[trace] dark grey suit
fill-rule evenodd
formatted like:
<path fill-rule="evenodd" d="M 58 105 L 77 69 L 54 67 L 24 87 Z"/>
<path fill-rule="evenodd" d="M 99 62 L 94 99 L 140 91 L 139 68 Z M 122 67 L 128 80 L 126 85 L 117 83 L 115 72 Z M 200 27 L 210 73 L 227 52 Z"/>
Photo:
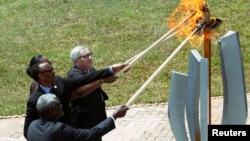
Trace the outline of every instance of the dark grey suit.
<path fill-rule="evenodd" d="M 48 121 L 40 119 L 34 121 L 30 124 L 27 135 L 28 141 L 89 141 L 93 140 L 102 136 L 110 131 L 115 128 L 114 120 L 110 117 L 109 117 L 94 127 L 90 129 L 77 129 L 64 123 L 60 122 Z"/>
<path fill-rule="evenodd" d="M 73 123 L 74 127 L 79 128 L 83 128 L 88 129 L 93 127 L 102 121 L 107 118 L 107 116 L 105 108 L 105 102 L 108 98 L 108 97 L 105 91 L 103 91 L 101 87 L 99 87 L 93 91 L 88 95 L 82 98 L 78 99 L 75 100 L 71 102 L 71 106 L 72 110 L 71 110 L 73 118 Z M 74 67 L 68 73 L 68 77 L 71 78 L 77 78 L 82 77 L 91 73 L 94 73 L 96 70 L 92 67 L 89 71 L 89 73 L 87 73 L 78 68 Z M 101 140 L 103 139 L 99 138 L 94 141 L 103 141 Z"/>
<path fill-rule="evenodd" d="M 106 114 L 105 105 L 105 100 L 109 99 L 108 98 L 107 94 L 103 91 L 101 87 L 99 87 L 93 91 L 88 95 L 82 98 L 75 100 L 71 102 L 72 113 L 74 121 L 74 126 L 78 128 L 90 128 L 96 125 L 103 120 L 107 118 Z M 76 78 L 86 76 L 84 75 L 88 75 L 87 73 L 77 68 L 73 68 L 69 71 L 68 76 L 69 77 Z M 92 73 L 96 71 L 96 70 L 92 68 L 90 71 L 90 73 Z"/>

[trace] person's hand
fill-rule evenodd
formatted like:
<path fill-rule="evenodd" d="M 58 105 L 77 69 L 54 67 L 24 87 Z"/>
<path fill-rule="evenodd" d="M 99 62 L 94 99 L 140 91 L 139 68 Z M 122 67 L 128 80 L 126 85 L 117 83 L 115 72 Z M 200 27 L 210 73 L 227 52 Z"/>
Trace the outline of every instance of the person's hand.
<path fill-rule="evenodd" d="M 116 81 L 119 77 L 117 76 L 113 76 L 103 79 L 103 83 L 112 83 Z"/>
<path fill-rule="evenodd" d="M 118 107 L 112 114 L 112 115 L 114 118 L 115 119 L 123 117 L 126 115 L 127 110 L 129 110 L 128 106 L 124 105 L 122 105 Z"/>
<path fill-rule="evenodd" d="M 121 64 L 115 64 L 111 66 L 113 71 L 115 72 L 113 73 L 117 73 L 120 72 L 123 68 L 127 66 L 129 64 L 123 63 L 119 63 Z"/>

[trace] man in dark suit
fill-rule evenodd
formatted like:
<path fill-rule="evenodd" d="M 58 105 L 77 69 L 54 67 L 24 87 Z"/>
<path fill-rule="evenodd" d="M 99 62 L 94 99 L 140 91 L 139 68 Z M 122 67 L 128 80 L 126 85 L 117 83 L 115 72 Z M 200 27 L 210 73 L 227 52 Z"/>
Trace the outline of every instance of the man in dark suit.
<path fill-rule="evenodd" d="M 127 105 L 123 105 L 117 108 L 110 117 L 107 118 L 94 127 L 90 129 L 78 129 L 68 125 L 68 124 L 56 121 L 64 114 L 62 108 L 62 106 L 58 98 L 53 94 L 46 94 L 41 96 L 40 96 L 37 102 L 36 108 L 39 113 L 40 117 L 40 119 L 35 120 L 30 124 L 27 135 L 27 139 L 30 141 L 82 141 L 93 140 L 100 137 L 104 135 L 115 128 L 115 119 L 125 116 L 128 109 Z"/>
<path fill-rule="evenodd" d="M 79 128 L 89 128 L 93 127 L 99 123 L 103 120 L 107 118 L 105 107 L 105 102 L 108 98 L 108 96 L 105 91 L 100 87 L 104 83 L 111 83 L 115 81 L 116 81 L 117 77 L 115 75 L 114 77 L 110 77 L 105 79 L 102 79 L 103 83 L 96 83 L 96 85 L 92 83 L 92 88 L 89 89 L 90 94 L 82 98 L 71 101 L 71 105 L 73 120 L 74 127 Z M 70 54 L 70 58 L 73 64 L 73 68 L 68 72 L 68 77 L 71 78 L 76 78 L 85 76 L 90 74 L 96 72 L 96 71 L 93 66 L 93 53 L 89 51 L 89 49 L 85 46 L 76 46 L 71 50 Z M 94 141 L 100 141 L 103 139 L 99 138 Z"/>
<path fill-rule="evenodd" d="M 39 115 L 36 109 L 36 104 L 39 97 L 44 94 L 48 93 L 52 93 L 56 95 L 59 99 L 61 101 L 64 114 L 59 120 L 60 121 L 65 123 L 72 124 L 71 114 L 70 109 L 70 100 L 72 99 L 76 99 L 82 97 L 82 95 L 78 94 L 71 94 L 71 92 L 80 86 L 83 85 L 87 84 L 96 80 L 98 80 L 113 76 L 123 68 L 127 65 L 125 64 L 116 64 L 111 66 L 111 67 L 103 69 L 85 76 L 77 78 L 62 78 L 59 76 L 55 76 L 55 72 L 53 66 L 47 62 L 40 62 L 32 66 L 31 73 L 33 79 L 39 83 L 37 90 L 32 93 L 29 98 L 27 102 L 26 117 L 25 116 L 24 131 L 24 135 L 27 139 L 27 131 L 29 126 L 32 121 L 39 118 Z"/>

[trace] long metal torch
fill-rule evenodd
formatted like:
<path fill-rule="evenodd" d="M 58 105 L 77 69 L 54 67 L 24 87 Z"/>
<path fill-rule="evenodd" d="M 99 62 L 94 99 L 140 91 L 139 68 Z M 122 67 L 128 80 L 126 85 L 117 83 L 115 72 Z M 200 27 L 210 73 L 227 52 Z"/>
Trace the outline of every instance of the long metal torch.
<path fill-rule="evenodd" d="M 185 40 L 179 45 L 165 61 L 151 76 L 140 88 L 129 100 L 126 105 L 129 106 L 143 91 L 156 76 L 165 68 L 168 63 L 180 50 L 187 42 L 197 31 L 198 29 L 196 28 L 190 35 L 189 33 L 189 37 L 188 35 Z"/>

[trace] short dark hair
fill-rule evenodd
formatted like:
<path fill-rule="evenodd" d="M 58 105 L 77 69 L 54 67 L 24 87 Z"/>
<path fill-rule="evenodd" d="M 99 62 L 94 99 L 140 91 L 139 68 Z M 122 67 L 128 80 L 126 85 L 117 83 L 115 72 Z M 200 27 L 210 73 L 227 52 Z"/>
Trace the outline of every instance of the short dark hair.
<path fill-rule="evenodd" d="M 45 62 L 39 62 L 35 64 L 31 67 L 31 76 L 35 81 L 39 82 L 38 75 L 40 73 L 40 69 L 39 65 Z"/>
<path fill-rule="evenodd" d="M 33 56 L 31 59 L 29 64 L 26 68 L 26 72 L 32 79 L 31 73 L 31 69 L 33 65 L 41 61 L 41 59 L 45 56 L 43 55 L 38 54 L 38 55 Z"/>

